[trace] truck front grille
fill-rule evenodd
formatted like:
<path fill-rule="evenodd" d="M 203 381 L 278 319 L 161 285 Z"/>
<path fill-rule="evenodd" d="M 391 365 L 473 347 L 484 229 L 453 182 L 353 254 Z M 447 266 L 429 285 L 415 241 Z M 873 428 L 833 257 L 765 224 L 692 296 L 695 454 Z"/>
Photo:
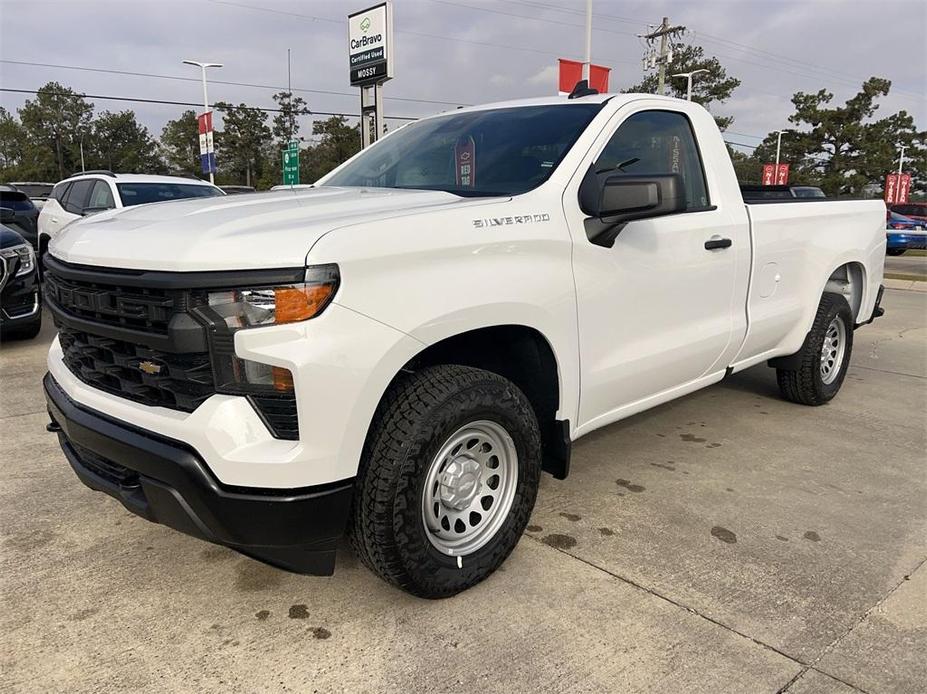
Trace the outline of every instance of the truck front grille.
<path fill-rule="evenodd" d="M 58 328 L 64 364 L 82 382 L 96 389 L 145 405 L 192 412 L 217 391 L 215 370 L 211 359 L 207 329 L 201 318 L 195 319 L 190 311 L 205 302 L 205 290 L 157 286 L 139 286 L 142 273 L 71 266 L 55 259 L 47 259 L 45 276 L 47 303 Z M 294 394 L 258 394 L 241 392 L 247 398 L 275 438 L 295 440 L 299 437 L 296 399 Z M 216 334 L 214 341 L 229 352 L 234 352 L 233 345 L 221 341 L 226 337 Z M 157 281 L 163 284 L 166 273 L 158 273 Z M 182 281 L 184 273 L 175 273 Z"/>
<path fill-rule="evenodd" d="M 208 353 L 173 354 L 150 349 L 133 343 L 95 335 L 71 329 L 59 324 L 59 337 L 66 365 L 83 382 L 100 390 L 144 404 L 191 412 L 215 392 L 211 362 Z"/>

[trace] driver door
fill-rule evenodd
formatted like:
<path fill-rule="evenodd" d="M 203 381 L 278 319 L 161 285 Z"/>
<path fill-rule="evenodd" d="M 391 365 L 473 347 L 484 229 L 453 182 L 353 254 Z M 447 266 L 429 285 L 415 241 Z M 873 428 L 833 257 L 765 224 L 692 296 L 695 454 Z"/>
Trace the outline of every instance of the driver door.
<path fill-rule="evenodd" d="M 619 111 L 610 136 L 604 136 L 594 148 L 589 161 L 596 171 L 614 170 L 615 175 L 682 174 L 687 203 L 684 212 L 627 222 L 610 247 L 599 246 L 588 238 L 599 227 L 578 206 L 576 179 L 587 173 L 585 165 L 567 188 L 564 206 L 574 243 L 573 261 L 577 295 L 581 385 L 579 424 L 580 434 L 616 420 L 698 386 L 700 378 L 726 368 L 721 360 L 732 340 L 738 250 L 750 253 L 746 213 L 732 214 L 713 205 L 712 194 L 688 114 L 668 108 L 665 102 L 655 102 L 654 107 Z M 718 248 L 705 242 L 720 239 L 731 240 L 731 247 Z"/>

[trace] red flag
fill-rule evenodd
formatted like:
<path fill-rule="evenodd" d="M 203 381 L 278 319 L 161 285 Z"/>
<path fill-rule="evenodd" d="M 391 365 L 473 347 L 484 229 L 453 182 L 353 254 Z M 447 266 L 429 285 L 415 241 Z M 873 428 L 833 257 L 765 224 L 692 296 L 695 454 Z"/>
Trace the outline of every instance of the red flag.
<path fill-rule="evenodd" d="M 590 65 L 590 73 L 589 86 L 595 89 L 600 93 L 607 93 L 610 68 L 605 67 L 592 64 L 594 65 Z"/>
<path fill-rule="evenodd" d="M 910 187 L 911 175 L 903 173 L 898 176 L 896 203 L 907 203 Z"/>
<path fill-rule="evenodd" d="M 897 193 L 898 183 L 898 174 L 887 174 L 884 190 L 884 195 L 886 204 L 893 204 L 899 202 Z"/>
<path fill-rule="evenodd" d="M 774 185 L 776 178 L 776 166 L 773 164 L 764 164 L 763 168 L 762 179 L 762 185 Z"/>
<path fill-rule="evenodd" d="M 559 92 L 569 94 L 578 82 L 583 79 L 583 62 L 564 59 L 559 59 L 559 77 L 558 86 Z M 592 64 L 590 70 L 589 86 L 601 93 L 607 93 L 609 77 L 611 68 Z"/>
<path fill-rule="evenodd" d="M 789 171 L 789 164 L 779 164 L 778 169 L 776 173 L 776 185 L 787 185 L 788 181 Z"/>

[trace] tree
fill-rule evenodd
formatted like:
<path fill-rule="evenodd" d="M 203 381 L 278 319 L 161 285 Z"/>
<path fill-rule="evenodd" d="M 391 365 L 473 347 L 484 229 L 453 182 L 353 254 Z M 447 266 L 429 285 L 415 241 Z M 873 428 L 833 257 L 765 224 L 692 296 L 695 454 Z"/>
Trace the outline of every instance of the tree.
<path fill-rule="evenodd" d="M 250 185 L 265 173 L 272 130 L 266 125 L 267 113 L 240 103 L 237 107 L 225 102 L 216 102 L 216 109 L 222 114 L 223 130 L 216 133 L 217 165 L 224 182 Z"/>
<path fill-rule="evenodd" d="M 201 170 L 199 151 L 199 136 L 197 116 L 193 110 L 186 110 L 177 119 L 168 121 L 162 130 L 161 137 L 161 148 L 168 167 L 171 172 L 185 175 L 198 176 Z"/>
<path fill-rule="evenodd" d="M 297 137 L 300 127 L 298 117 L 307 115 L 311 113 L 304 99 L 287 91 L 282 91 L 275 94 L 272 99 L 278 104 L 279 112 L 273 117 L 273 133 L 278 145 L 282 148 Z"/>
<path fill-rule="evenodd" d="M 912 115 L 902 111 L 882 119 L 874 119 L 878 106 L 877 99 L 890 93 L 891 81 L 873 76 L 862 85 L 862 89 L 842 106 L 829 106 L 834 96 L 824 88 L 813 94 L 798 92 L 791 98 L 796 111 L 788 119 L 797 128 L 783 134 L 780 160 L 791 165 L 790 181 L 818 185 L 830 196 L 847 195 L 860 196 L 869 184 L 882 185 L 886 174 L 897 165 L 898 145 L 908 146 L 906 171 L 912 174 L 913 187 L 923 189 L 927 167 L 925 163 L 927 133 L 916 130 Z M 754 154 L 758 160 L 772 161 L 775 155 L 776 133 L 770 133 Z"/>
<path fill-rule="evenodd" d="M 20 123 L 4 108 L 0 106 L 0 180 L 14 180 L 20 177 L 18 173 L 25 159 L 25 132 Z"/>
<path fill-rule="evenodd" d="M 56 82 L 50 82 L 39 89 L 35 99 L 29 100 L 18 110 L 20 121 L 25 133 L 27 146 L 36 160 L 27 172 L 41 180 L 58 180 L 74 172 L 79 164 L 79 143 L 81 135 L 89 132 L 94 107 L 83 96 Z"/>
<path fill-rule="evenodd" d="M 104 111 L 93 121 L 89 148 L 93 167 L 100 167 L 113 171 L 139 173 L 152 173 L 163 170 L 163 166 L 158 156 L 157 147 L 146 128 L 137 122 L 134 112 L 129 110 L 116 113 Z"/>
<path fill-rule="evenodd" d="M 693 76 L 692 100 L 707 108 L 714 102 L 722 103 L 729 99 L 732 93 L 741 83 L 740 79 L 728 76 L 726 70 L 715 57 L 706 57 L 702 47 L 694 45 L 680 45 L 673 49 L 673 61 L 667 68 L 666 86 L 668 94 L 685 100 L 687 94 L 687 81 L 683 78 L 672 78 L 672 74 L 688 72 L 703 69 L 709 72 Z M 623 91 L 627 93 L 656 93 L 658 85 L 658 77 L 655 72 L 644 77 L 642 81 Z M 720 129 L 724 130 L 732 124 L 733 117 L 714 117 Z"/>
<path fill-rule="evenodd" d="M 340 116 L 334 116 L 322 121 L 316 121 L 313 125 L 313 135 L 318 136 L 316 144 L 308 148 L 301 160 L 301 179 L 308 182 L 314 182 L 359 151 L 361 147 L 359 126 L 351 126 L 347 124 L 347 118 Z"/>

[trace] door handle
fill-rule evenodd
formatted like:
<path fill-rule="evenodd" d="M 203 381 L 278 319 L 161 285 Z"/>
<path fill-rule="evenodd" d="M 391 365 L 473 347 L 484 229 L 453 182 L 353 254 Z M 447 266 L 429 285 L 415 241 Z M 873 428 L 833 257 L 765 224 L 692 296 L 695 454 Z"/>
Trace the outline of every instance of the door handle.
<path fill-rule="evenodd" d="M 728 238 L 712 238 L 704 243 L 704 248 L 707 250 L 715 250 L 729 248 L 732 244 L 732 240 Z"/>
<path fill-rule="evenodd" d="M 56 223 L 60 222 L 58 221 L 60 220 L 56 217 L 52 217 L 51 220 L 51 222 Z"/>

